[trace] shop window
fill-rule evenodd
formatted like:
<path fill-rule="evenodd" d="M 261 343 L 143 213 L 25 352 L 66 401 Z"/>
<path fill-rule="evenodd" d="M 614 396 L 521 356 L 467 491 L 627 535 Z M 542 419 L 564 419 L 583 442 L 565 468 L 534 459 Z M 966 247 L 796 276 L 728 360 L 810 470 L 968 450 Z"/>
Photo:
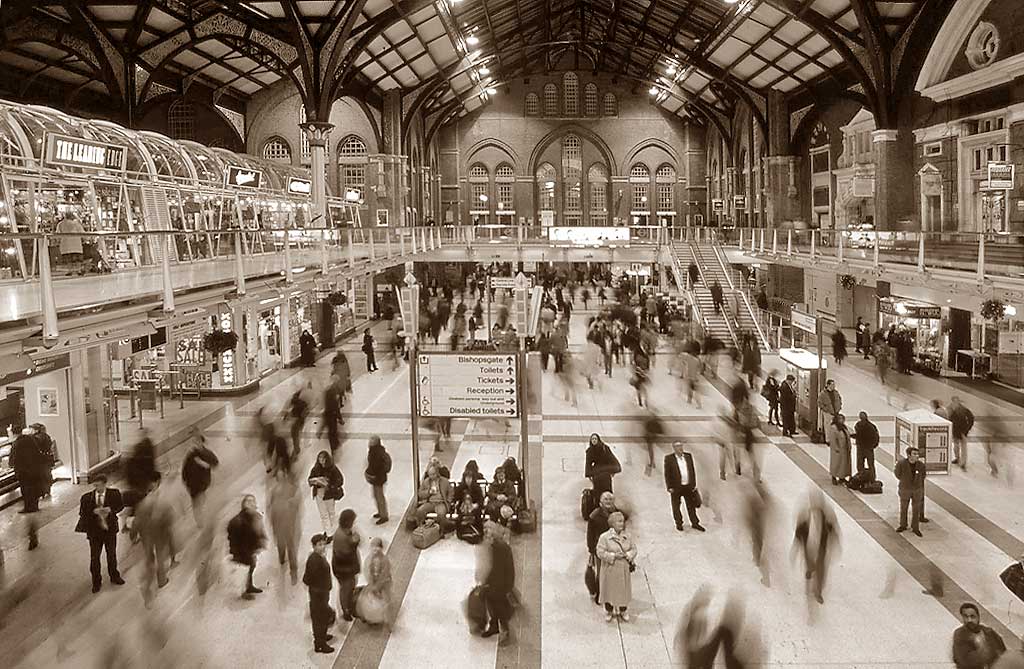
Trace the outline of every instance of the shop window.
<path fill-rule="evenodd" d="M 195 111 L 195 107 L 190 101 L 183 99 L 178 99 L 171 104 L 168 110 L 168 129 L 171 138 L 177 140 L 185 140 L 194 141 Z"/>
<path fill-rule="evenodd" d="M 618 108 L 617 99 L 615 95 L 611 93 L 606 93 L 603 99 L 603 116 L 618 116 Z"/>
<path fill-rule="evenodd" d="M 566 116 L 572 117 L 578 115 L 579 95 L 579 83 L 578 76 L 573 72 L 567 72 L 563 77 L 563 92 L 564 112 Z"/>
<path fill-rule="evenodd" d="M 588 83 L 584 89 L 584 114 L 589 117 L 595 117 L 598 115 L 599 105 L 599 97 L 597 85 L 593 83 Z"/>
<path fill-rule="evenodd" d="M 540 112 L 540 103 L 538 95 L 535 93 L 528 93 L 525 99 L 525 116 L 538 116 Z"/>
<path fill-rule="evenodd" d="M 557 116 L 559 106 L 557 87 L 553 82 L 545 85 L 543 89 L 544 99 L 544 116 Z"/>
<path fill-rule="evenodd" d="M 279 137 L 275 137 L 265 142 L 262 152 L 262 158 L 286 164 L 291 164 L 291 151 L 286 141 Z"/>

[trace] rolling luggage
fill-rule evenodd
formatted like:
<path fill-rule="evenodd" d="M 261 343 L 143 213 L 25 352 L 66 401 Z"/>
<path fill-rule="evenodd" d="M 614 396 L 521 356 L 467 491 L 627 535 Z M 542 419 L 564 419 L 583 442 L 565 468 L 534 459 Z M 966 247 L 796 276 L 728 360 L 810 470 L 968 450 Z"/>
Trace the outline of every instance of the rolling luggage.
<path fill-rule="evenodd" d="M 467 598 L 465 606 L 465 613 L 470 629 L 471 633 L 475 635 L 480 634 L 485 630 L 487 623 L 487 607 L 483 595 L 483 590 L 484 586 L 476 585 L 470 592 Z"/>
<path fill-rule="evenodd" d="M 534 512 L 529 509 L 525 509 L 518 512 L 517 519 L 514 524 L 513 529 L 518 533 L 528 533 L 536 530 L 536 517 Z"/>

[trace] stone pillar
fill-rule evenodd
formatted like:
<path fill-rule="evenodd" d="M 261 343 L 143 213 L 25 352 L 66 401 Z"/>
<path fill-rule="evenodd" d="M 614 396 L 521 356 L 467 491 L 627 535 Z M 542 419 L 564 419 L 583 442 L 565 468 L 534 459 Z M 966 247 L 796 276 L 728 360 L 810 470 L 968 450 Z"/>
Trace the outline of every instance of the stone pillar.
<path fill-rule="evenodd" d="M 897 129 L 879 129 L 872 132 L 872 138 L 875 157 L 875 228 L 879 230 L 919 230 L 914 199 L 915 189 L 914 179 L 915 173 L 913 155 L 913 145 L 910 132 L 905 131 L 901 134 Z"/>
<path fill-rule="evenodd" d="M 393 226 L 403 226 L 413 223 L 406 220 L 406 204 L 409 198 L 406 176 L 407 157 L 402 154 L 403 140 L 401 132 L 402 124 L 402 98 L 400 89 L 385 92 L 383 99 L 381 130 L 382 136 L 381 154 L 370 157 L 371 169 L 376 166 L 376 176 L 377 210 L 386 209 L 388 213 L 388 225 Z M 372 217 L 376 218 L 376 212 L 371 212 Z"/>
<path fill-rule="evenodd" d="M 784 221 L 793 220 L 800 216 L 798 193 L 796 185 L 797 177 L 797 158 L 792 154 L 790 117 L 785 97 L 780 91 L 770 90 L 768 94 L 767 108 L 768 112 L 768 154 L 766 158 L 768 165 L 768 179 L 765 188 L 765 219 L 767 227 L 780 227 Z"/>
<path fill-rule="evenodd" d="M 313 222 L 311 227 L 330 227 L 327 215 L 327 200 L 325 176 L 325 167 L 327 160 L 327 142 L 330 132 L 334 128 L 333 124 L 313 121 L 301 124 L 302 131 L 307 135 L 310 144 L 312 193 L 312 208 L 311 217 Z"/>

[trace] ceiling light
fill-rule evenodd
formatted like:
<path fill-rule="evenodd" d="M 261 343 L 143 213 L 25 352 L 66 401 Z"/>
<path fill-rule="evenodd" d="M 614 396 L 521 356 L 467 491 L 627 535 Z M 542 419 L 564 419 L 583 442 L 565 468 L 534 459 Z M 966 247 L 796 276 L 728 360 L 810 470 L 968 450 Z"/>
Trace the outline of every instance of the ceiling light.
<path fill-rule="evenodd" d="M 479 73 L 481 75 L 485 75 L 483 76 L 489 75 L 490 71 L 488 67 L 485 66 L 480 68 Z"/>
<path fill-rule="evenodd" d="M 676 72 L 676 67 L 674 64 L 670 64 L 667 69 L 667 74 L 672 75 Z"/>
<path fill-rule="evenodd" d="M 474 35 L 470 35 L 466 40 L 467 44 L 471 46 L 475 46 L 479 43 L 479 39 Z"/>
<path fill-rule="evenodd" d="M 649 90 L 649 94 L 653 96 L 657 95 L 658 91 L 657 87 L 652 86 Z"/>
<path fill-rule="evenodd" d="M 488 88 L 487 89 L 487 93 L 492 96 L 496 95 L 497 91 L 495 87 L 490 87 Z"/>

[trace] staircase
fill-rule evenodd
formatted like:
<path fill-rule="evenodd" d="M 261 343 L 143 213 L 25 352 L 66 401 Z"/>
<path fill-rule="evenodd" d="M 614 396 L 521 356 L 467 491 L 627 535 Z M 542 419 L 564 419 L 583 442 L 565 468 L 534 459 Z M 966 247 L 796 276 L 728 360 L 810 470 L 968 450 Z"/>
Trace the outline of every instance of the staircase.
<path fill-rule="evenodd" d="M 746 295 L 735 287 L 719 249 L 715 245 L 707 243 L 689 245 L 691 257 L 696 258 L 698 266 L 701 270 L 703 285 L 699 286 L 696 295 L 699 300 L 704 293 L 709 306 L 713 306 L 708 286 L 716 281 L 721 285 L 725 299 L 722 320 L 729 319 L 727 324 L 732 332 L 732 341 L 737 344 L 741 334 L 745 332 L 753 332 L 763 353 L 770 350 L 768 343 L 756 320 L 753 306 Z"/>
<path fill-rule="evenodd" d="M 736 344 L 732 329 L 726 318 L 725 312 L 716 315 L 707 281 L 714 281 L 710 274 L 705 274 L 708 269 L 707 264 L 698 258 L 696 263 L 701 273 L 701 281 L 695 286 L 691 288 L 690 292 L 699 313 L 704 331 L 711 334 L 717 339 L 728 344 Z M 683 242 L 674 242 L 672 247 L 673 268 L 680 286 L 686 286 L 689 265 L 695 260 L 693 247 Z"/>

